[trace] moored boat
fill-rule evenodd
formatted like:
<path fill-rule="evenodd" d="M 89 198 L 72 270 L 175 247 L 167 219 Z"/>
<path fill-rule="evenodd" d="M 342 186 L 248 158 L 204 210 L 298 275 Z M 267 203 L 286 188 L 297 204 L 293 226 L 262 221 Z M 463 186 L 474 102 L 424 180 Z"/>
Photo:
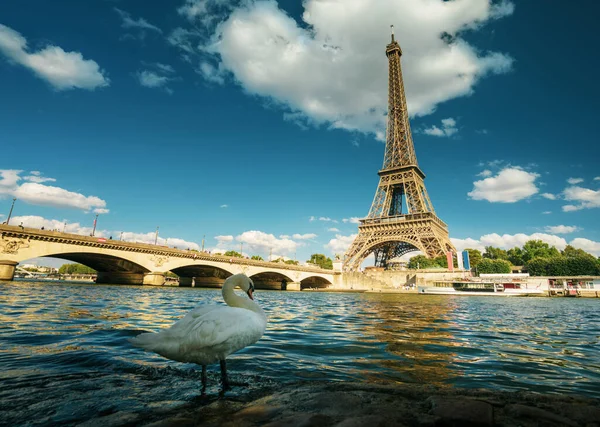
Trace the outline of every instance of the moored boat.
<path fill-rule="evenodd" d="M 537 288 L 528 288 L 527 283 L 521 282 L 504 282 L 456 280 L 454 281 L 437 281 L 428 286 L 418 286 L 418 294 L 451 295 L 491 296 L 502 296 L 506 297 L 513 296 L 544 296 L 544 292 Z"/>

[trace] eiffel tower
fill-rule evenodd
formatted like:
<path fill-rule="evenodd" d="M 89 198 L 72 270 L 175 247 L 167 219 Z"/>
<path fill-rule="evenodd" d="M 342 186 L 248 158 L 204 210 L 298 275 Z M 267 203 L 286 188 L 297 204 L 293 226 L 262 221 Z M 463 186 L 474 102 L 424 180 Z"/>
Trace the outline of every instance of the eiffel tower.
<path fill-rule="evenodd" d="M 402 50 L 394 38 L 392 25 L 392 38 L 386 49 L 389 65 L 389 105 L 387 123 L 386 146 L 383 167 L 378 173 L 380 180 L 374 199 L 367 217 L 360 220 L 358 235 L 346 253 L 344 260 L 344 271 L 356 271 L 367 256 L 373 252 L 375 256 L 375 266 L 388 268 L 390 260 L 409 252 L 419 250 L 429 257 L 443 255 L 448 251 L 456 252 L 449 238 L 447 225 L 437 217 L 424 184 L 425 175 L 418 166 L 410 128 L 400 60 Z"/>

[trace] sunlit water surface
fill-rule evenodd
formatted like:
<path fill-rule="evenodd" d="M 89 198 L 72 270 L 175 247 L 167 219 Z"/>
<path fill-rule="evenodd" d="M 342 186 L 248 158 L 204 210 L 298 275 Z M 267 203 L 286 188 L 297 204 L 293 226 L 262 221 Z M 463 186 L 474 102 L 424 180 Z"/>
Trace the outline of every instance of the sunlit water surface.
<path fill-rule="evenodd" d="M 600 397 L 600 301 L 594 299 L 457 297 L 396 294 L 355 294 L 257 291 L 256 299 L 270 317 L 266 333 L 258 343 L 231 356 L 228 361 L 231 380 L 250 382 L 249 392 L 287 382 L 309 380 L 425 383 L 465 388 L 481 388 L 575 394 Z M 208 289 L 110 286 L 56 283 L 13 282 L 0 284 L 0 424 L 72 424 L 117 412 L 161 411 L 176 408 L 196 398 L 200 388 L 200 372 L 195 365 L 173 362 L 130 346 L 128 339 L 144 331 L 154 331 L 169 326 L 194 307 L 204 303 L 222 304 L 221 291 Z M 209 368 L 209 393 L 217 393 L 219 384 L 218 365 Z"/>

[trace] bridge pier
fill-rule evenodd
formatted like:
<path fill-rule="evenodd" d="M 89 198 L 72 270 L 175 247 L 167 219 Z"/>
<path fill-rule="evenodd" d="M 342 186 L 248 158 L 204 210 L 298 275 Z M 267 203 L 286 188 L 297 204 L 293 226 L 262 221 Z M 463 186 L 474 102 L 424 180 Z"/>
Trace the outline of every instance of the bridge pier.
<path fill-rule="evenodd" d="M 289 282 L 288 284 L 287 282 L 286 289 L 288 291 L 300 291 L 301 289 L 301 283 L 299 282 Z"/>
<path fill-rule="evenodd" d="M 160 272 L 153 272 L 145 274 L 144 273 L 142 285 L 143 284 L 144 285 L 161 286 L 165 284 L 165 274 Z"/>
<path fill-rule="evenodd" d="M 179 286 L 182 287 L 192 287 L 194 284 L 194 278 L 192 277 L 181 277 L 180 275 L 179 280 Z"/>
<path fill-rule="evenodd" d="M 8 281 L 12 281 L 14 278 L 15 270 L 18 262 L 6 260 L 0 260 L 0 280 Z"/>
<path fill-rule="evenodd" d="M 144 273 L 117 272 L 100 272 L 100 270 L 97 274 L 96 284 L 112 284 L 135 285 L 140 285 L 144 284 Z"/>
<path fill-rule="evenodd" d="M 217 277 L 195 277 L 194 279 L 195 287 L 212 288 L 221 288 L 225 280 Z"/>

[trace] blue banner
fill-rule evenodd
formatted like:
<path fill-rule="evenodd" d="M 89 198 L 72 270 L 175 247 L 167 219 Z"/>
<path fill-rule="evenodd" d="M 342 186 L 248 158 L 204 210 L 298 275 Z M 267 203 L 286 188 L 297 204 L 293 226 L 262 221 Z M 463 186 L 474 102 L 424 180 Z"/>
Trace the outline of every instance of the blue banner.
<path fill-rule="evenodd" d="M 469 254 L 467 250 L 464 250 L 463 253 L 463 257 L 464 269 L 466 270 L 470 270 L 470 265 Z"/>

